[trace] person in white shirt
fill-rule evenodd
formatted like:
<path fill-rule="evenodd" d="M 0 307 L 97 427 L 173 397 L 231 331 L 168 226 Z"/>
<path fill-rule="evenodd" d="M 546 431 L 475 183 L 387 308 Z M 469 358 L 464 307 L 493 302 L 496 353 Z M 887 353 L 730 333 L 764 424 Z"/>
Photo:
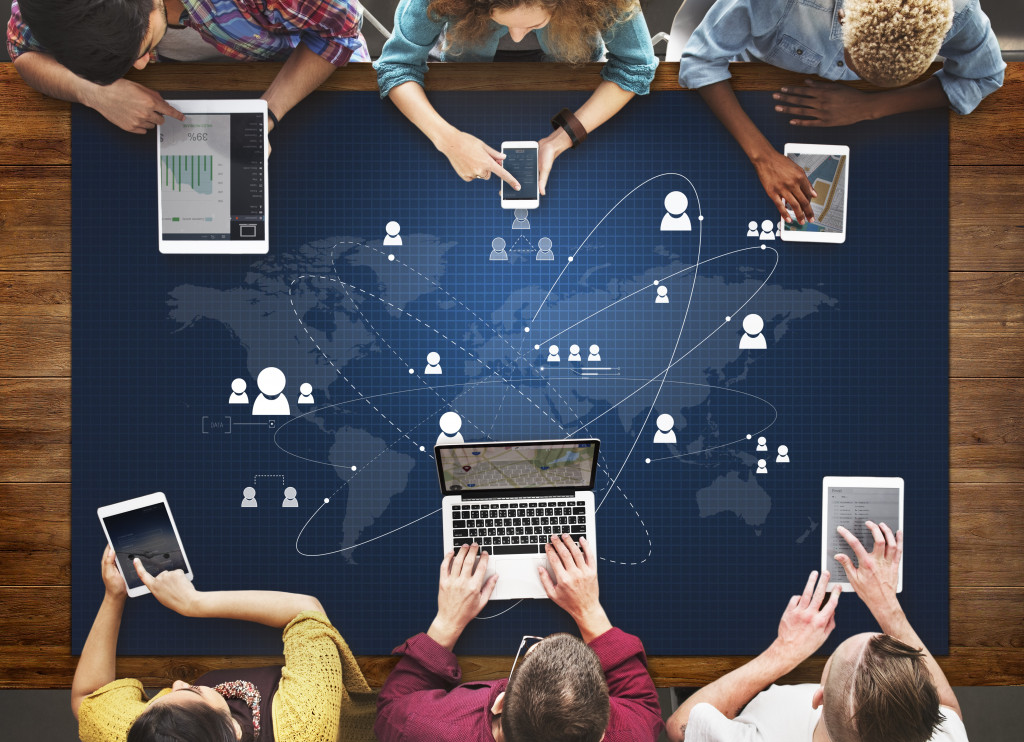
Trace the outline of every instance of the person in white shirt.
<path fill-rule="evenodd" d="M 843 554 L 835 556 L 858 594 L 885 632 L 856 634 L 840 644 L 825 665 L 820 684 L 778 686 L 773 682 L 793 670 L 819 648 L 835 627 L 835 612 L 840 592 L 838 585 L 829 589 L 830 574 L 812 572 L 802 595 L 792 597 L 782 617 L 777 639 L 758 657 L 693 694 L 672 716 L 666 725 L 672 742 L 941 742 L 968 742 L 961 711 L 949 682 L 908 621 L 895 595 L 903 544 L 903 531 L 892 532 L 888 525 L 865 522 L 875 540 L 871 554 L 849 530 L 838 528 L 857 556 L 857 567 Z"/>

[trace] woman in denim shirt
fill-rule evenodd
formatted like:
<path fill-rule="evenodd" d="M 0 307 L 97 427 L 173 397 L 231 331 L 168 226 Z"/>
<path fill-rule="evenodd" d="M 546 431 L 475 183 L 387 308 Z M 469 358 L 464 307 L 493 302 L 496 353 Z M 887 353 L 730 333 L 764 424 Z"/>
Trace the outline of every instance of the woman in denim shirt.
<path fill-rule="evenodd" d="M 977 0 L 718 0 L 687 42 L 680 61 L 680 84 L 698 91 L 748 155 L 766 191 L 784 219 L 790 222 L 787 203 L 801 223 L 813 216 L 808 200 L 815 194 L 802 169 L 774 149 L 741 108 L 729 82 L 729 61 L 764 61 L 775 66 L 832 81 L 861 79 L 884 88 L 908 85 L 925 73 L 937 54 L 944 58 L 943 68 L 928 79 L 899 89 L 865 92 L 844 85 L 808 80 L 805 87 L 784 88 L 775 95 L 776 111 L 791 116 L 790 123 L 799 126 L 839 126 L 914 110 L 949 106 L 962 115 L 971 112 L 983 98 L 1002 85 L 1004 65 L 997 40 Z"/>
<path fill-rule="evenodd" d="M 476 137 L 453 126 L 439 115 L 427 99 L 422 86 L 432 49 L 440 60 L 477 62 L 527 57 L 549 61 L 580 63 L 607 59 L 601 73 L 603 79 L 591 96 L 576 112 L 565 115 L 565 124 L 539 142 L 539 192 L 543 195 L 554 159 L 618 112 L 636 94 L 647 94 L 657 64 L 646 23 L 636 0 L 409 0 L 402 0 L 396 11 L 393 34 L 375 65 L 382 97 L 389 97 L 406 117 L 423 132 L 447 158 L 462 180 L 489 179 L 493 172 L 518 190 L 518 182 L 500 165 L 505 156 Z"/>

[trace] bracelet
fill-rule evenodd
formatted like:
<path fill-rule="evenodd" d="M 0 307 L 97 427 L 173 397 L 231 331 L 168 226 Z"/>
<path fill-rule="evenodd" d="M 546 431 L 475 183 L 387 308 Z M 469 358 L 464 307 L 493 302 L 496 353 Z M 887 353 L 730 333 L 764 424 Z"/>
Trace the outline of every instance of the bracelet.
<path fill-rule="evenodd" d="M 273 122 L 275 128 L 279 127 L 279 120 L 272 110 L 268 106 L 267 111 L 268 118 Z"/>
<path fill-rule="evenodd" d="M 573 150 L 586 139 L 588 133 L 576 116 L 567 108 L 564 108 L 551 119 L 553 129 L 563 128 L 572 142 L 571 147 Z"/>

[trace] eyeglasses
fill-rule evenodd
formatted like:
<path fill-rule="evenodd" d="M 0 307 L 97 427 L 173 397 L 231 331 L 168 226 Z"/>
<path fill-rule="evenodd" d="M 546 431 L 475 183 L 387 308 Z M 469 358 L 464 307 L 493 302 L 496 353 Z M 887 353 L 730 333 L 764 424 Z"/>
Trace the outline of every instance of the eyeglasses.
<path fill-rule="evenodd" d="M 524 650 L 527 646 L 528 642 L 530 642 L 530 648 L 540 642 L 543 641 L 544 637 L 526 635 L 522 638 L 513 663 L 509 676 L 509 683 L 519 658 L 524 654 Z"/>

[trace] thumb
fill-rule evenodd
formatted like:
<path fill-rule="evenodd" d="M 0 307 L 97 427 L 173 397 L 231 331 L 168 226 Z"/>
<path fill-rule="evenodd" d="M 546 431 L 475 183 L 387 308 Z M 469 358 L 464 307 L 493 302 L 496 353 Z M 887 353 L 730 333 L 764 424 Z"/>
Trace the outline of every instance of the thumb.
<path fill-rule="evenodd" d="M 488 154 L 500 164 L 506 157 L 506 155 L 499 151 L 491 147 L 485 143 L 483 143 L 483 147 Z"/>
<path fill-rule="evenodd" d="M 538 572 L 541 583 L 545 591 L 549 598 L 554 599 L 555 597 L 555 586 L 548 571 L 543 567 L 538 567 Z"/>
<path fill-rule="evenodd" d="M 136 557 L 133 561 L 138 576 L 147 587 L 151 587 L 154 581 L 153 576 L 149 574 L 139 558 Z"/>

